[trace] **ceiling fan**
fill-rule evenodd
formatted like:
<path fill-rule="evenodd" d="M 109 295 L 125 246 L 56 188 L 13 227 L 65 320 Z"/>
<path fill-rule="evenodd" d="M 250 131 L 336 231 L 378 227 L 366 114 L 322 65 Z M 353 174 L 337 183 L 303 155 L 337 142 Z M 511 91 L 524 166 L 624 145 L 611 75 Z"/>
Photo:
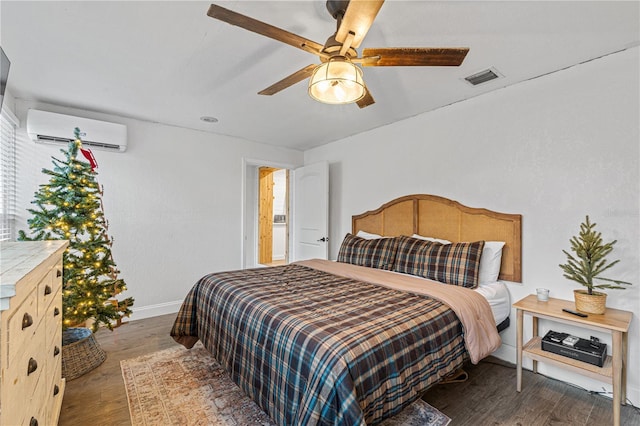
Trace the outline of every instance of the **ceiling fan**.
<path fill-rule="evenodd" d="M 468 52 L 469 48 L 364 48 L 360 57 L 356 50 L 362 42 L 385 0 L 328 0 L 326 4 L 328 11 L 337 21 L 337 30 L 323 45 L 279 28 L 214 4 L 210 6 L 207 15 L 211 17 L 290 45 L 318 56 L 322 64 L 311 64 L 299 70 L 258 93 L 262 95 L 273 95 L 309 77 L 309 93 L 311 97 L 321 102 L 337 104 L 356 102 L 361 109 L 375 102 L 370 92 L 364 84 L 361 68 L 356 65 L 367 66 L 460 66 Z"/>

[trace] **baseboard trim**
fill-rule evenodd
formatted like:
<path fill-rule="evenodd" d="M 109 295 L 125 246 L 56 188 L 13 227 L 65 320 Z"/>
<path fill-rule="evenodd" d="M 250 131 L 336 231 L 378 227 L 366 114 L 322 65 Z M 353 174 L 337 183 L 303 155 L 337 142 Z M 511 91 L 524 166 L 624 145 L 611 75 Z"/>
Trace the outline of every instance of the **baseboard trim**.
<path fill-rule="evenodd" d="M 132 321 L 154 317 L 167 314 L 177 313 L 179 309 L 183 302 L 183 300 L 179 300 L 177 301 L 167 302 L 153 305 L 149 305 L 140 307 L 135 307 L 135 306 L 131 308 L 132 312 L 131 316 L 125 321 Z"/>
<path fill-rule="evenodd" d="M 516 364 L 516 348 L 512 346 L 506 344 L 502 344 L 496 351 L 491 354 L 500 359 L 511 363 Z"/>

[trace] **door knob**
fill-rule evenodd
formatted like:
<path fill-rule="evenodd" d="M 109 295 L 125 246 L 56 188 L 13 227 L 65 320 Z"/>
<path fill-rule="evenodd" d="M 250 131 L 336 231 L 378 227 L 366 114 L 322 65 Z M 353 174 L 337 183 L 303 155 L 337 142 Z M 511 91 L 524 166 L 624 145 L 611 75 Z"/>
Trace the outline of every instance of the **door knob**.
<path fill-rule="evenodd" d="M 317 240 L 319 242 L 327 242 L 328 240 L 328 238 L 327 237 L 323 237 Z"/>

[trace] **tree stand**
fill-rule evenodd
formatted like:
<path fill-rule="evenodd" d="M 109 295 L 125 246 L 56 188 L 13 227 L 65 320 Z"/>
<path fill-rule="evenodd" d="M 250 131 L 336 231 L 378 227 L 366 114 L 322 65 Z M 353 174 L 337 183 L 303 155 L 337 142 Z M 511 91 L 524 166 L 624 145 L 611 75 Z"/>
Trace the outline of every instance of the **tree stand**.
<path fill-rule="evenodd" d="M 62 376 L 68 381 L 72 380 L 94 369 L 104 362 L 106 358 L 106 353 L 102 349 L 95 338 L 91 330 L 87 328 L 68 328 L 62 332 Z"/>

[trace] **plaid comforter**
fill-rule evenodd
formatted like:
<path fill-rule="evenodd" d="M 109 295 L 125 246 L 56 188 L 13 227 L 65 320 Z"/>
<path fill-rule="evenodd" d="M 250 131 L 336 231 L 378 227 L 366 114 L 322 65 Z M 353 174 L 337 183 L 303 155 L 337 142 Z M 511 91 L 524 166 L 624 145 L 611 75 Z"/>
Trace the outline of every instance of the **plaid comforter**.
<path fill-rule="evenodd" d="M 234 381 L 280 425 L 354 425 L 375 424 L 400 412 L 430 386 L 460 366 L 466 358 L 461 323 L 451 309 L 436 300 L 331 274 L 300 265 L 292 264 L 284 266 L 218 273 L 205 276 L 189 292 L 180 310 L 171 333 L 175 340 L 189 348 L 199 339 L 227 370 Z"/>

